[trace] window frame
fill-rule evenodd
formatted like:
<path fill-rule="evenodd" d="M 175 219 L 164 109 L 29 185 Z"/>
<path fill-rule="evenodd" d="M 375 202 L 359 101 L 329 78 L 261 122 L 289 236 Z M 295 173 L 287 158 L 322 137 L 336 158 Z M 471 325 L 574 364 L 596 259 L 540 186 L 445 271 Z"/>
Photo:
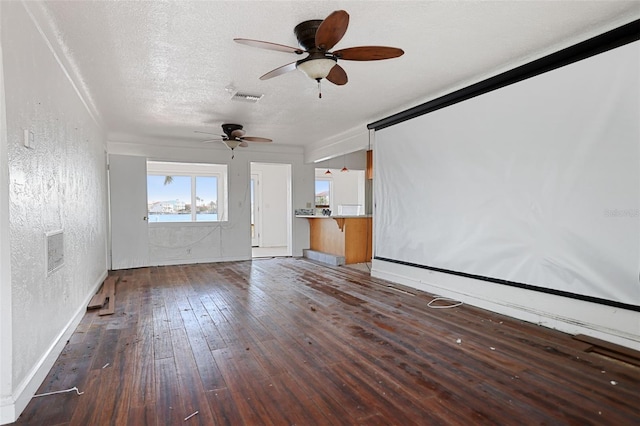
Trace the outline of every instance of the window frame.
<path fill-rule="evenodd" d="M 210 224 L 222 222 L 228 222 L 228 165 L 224 164 L 202 163 L 186 163 L 163 161 L 156 161 L 148 160 L 146 176 L 175 176 L 190 177 L 191 181 L 190 187 L 191 205 L 190 221 L 162 222 L 149 222 L 150 224 L 157 225 L 177 224 L 181 226 L 191 224 Z M 196 177 L 217 177 L 217 220 L 197 221 Z M 148 210 L 150 200 L 147 193 L 147 215 L 150 217 Z"/>

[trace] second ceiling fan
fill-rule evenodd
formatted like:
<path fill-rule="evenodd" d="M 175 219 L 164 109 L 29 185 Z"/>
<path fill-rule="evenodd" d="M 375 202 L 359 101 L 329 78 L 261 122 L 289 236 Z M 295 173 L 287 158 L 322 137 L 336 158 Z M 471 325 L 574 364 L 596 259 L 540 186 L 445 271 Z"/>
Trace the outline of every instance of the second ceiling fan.
<path fill-rule="evenodd" d="M 272 142 L 272 140 L 267 138 L 250 136 L 245 136 L 245 132 L 242 125 L 229 123 L 227 124 L 222 124 L 222 127 L 224 134 L 218 137 L 212 138 L 202 141 L 203 143 L 220 142 L 224 143 L 228 148 L 232 150 L 232 160 L 234 157 L 233 151 L 239 146 L 242 147 L 249 147 L 248 142 Z M 209 132 L 197 131 L 193 131 L 196 133 L 211 135 L 217 136 L 217 135 Z"/>
<path fill-rule="evenodd" d="M 344 85 L 349 81 L 344 69 L 337 64 L 338 60 L 370 61 L 395 58 L 404 54 L 403 50 L 395 47 L 377 46 L 364 46 L 348 48 L 331 51 L 334 46 L 341 40 L 347 29 L 349 21 L 349 14 L 343 10 L 333 11 L 325 20 L 307 20 L 298 25 L 293 29 L 300 46 L 299 48 L 263 41 L 240 38 L 233 39 L 238 43 L 260 48 L 298 54 L 308 53 L 307 57 L 275 69 L 261 76 L 261 80 L 269 79 L 297 69 L 301 70 L 320 85 L 320 81 L 324 78 L 337 85 Z"/>

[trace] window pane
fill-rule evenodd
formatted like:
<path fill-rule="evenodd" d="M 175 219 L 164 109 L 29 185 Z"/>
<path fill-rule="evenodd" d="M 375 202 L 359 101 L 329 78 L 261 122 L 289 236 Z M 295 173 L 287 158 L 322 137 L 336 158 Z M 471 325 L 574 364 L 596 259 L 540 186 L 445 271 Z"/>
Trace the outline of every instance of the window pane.
<path fill-rule="evenodd" d="M 191 222 L 191 178 L 188 176 L 167 176 L 147 175 L 148 185 L 147 191 L 148 201 L 149 222 Z"/>
<path fill-rule="evenodd" d="M 326 180 L 315 180 L 315 202 L 316 208 L 330 208 L 330 181 Z"/>
<path fill-rule="evenodd" d="M 217 191 L 218 179 L 215 177 L 196 176 L 196 221 L 218 221 L 218 200 Z"/>
<path fill-rule="evenodd" d="M 197 221 L 201 222 L 222 221 L 228 220 L 227 193 L 227 166 L 218 164 L 161 162 L 147 161 L 148 190 L 148 209 L 150 222 L 188 222 Z"/>

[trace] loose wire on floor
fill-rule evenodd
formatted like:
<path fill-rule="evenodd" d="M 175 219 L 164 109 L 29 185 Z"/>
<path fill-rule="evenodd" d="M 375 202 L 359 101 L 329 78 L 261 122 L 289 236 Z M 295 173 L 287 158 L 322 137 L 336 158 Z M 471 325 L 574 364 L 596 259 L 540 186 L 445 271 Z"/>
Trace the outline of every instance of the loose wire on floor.
<path fill-rule="evenodd" d="M 80 392 L 77 387 L 74 387 L 69 389 L 63 390 L 50 392 L 34 395 L 34 397 L 39 397 L 69 392 L 76 391 L 77 394 L 80 395 L 84 394 L 84 392 Z"/>
<path fill-rule="evenodd" d="M 195 411 L 195 412 L 188 416 L 184 418 L 184 421 L 186 421 L 198 414 L 199 414 L 199 411 Z"/>
<path fill-rule="evenodd" d="M 429 308 L 438 309 L 444 309 L 453 308 L 461 306 L 464 302 L 444 297 L 436 297 L 430 301 L 427 305 Z M 442 301 L 451 302 L 454 304 L 446 305 L 432 305 L 433 303 L 438 301 Z"/>

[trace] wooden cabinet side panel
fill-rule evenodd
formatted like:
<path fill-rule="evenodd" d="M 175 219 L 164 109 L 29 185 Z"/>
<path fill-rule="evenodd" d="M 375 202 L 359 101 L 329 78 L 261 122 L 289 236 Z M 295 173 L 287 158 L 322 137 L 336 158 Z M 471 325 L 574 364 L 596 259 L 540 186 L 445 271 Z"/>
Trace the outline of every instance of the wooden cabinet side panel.
<path fill-rule="evenodd" d="M 311 250 L 342 256 L 345 256 L 345 235 L 339 228 L 336 222 L 331 219 L 309 219 L 310 229 L 310 246 Z"/>
<path fill-rule="evenodd" d="M 345 225 L 345 264 L 368 262 L 371 260 L 372 252 L 372 222 L 371 218 L 347 218 Z"/>

